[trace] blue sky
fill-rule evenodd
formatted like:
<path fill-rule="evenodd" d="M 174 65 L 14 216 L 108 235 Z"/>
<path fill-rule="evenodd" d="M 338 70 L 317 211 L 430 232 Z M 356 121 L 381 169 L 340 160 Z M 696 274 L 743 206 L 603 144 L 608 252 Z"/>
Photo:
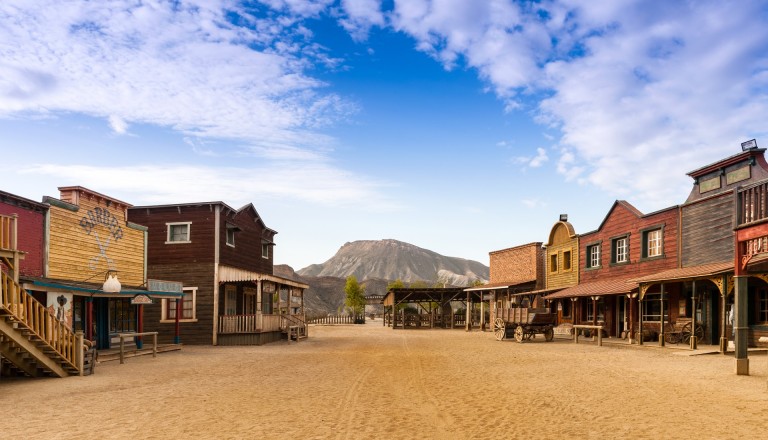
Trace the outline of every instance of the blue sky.
<path fill-rule="evenodd" d="M 81 185 L 136 205 L 220 200 L 236 208 L 252 202 L 268 226 L 278 231 L 275 259 L 297 269 L 327 260 L 347 241 L 394 238 L 448 255 L 488 262 L 488 252 L 534 241 L 545 241 L 559 214 L 567 212 L 578 233 L 596 230 L 615 199 L 625 199 L 646 213 L 684 202 L 693 183 L 684 173 L 740 151 L 739 143 L 756 137 L 760 147 L 768 144 L 768 3 L 761 1 L 658 2 L 565 0 L 536 2 L 448 0 L 398 0 L 130 1 L 124 0 L 84 1 L 6 0 L 0 3 L 0 141 L 3 149 L 0 189 L 35 200 L 57 193 L 58 186 Z"/>

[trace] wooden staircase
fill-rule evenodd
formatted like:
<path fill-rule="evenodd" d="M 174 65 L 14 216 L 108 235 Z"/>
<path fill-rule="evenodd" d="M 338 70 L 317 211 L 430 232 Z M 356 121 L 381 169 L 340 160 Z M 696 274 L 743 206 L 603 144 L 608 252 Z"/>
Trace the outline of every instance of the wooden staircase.
<path fill-rule="evenodd" d="M 281 315 L 281 330 L 283 334 L 287 336 L 288 341 L 294 340 L 297 341 L 308 337 L 308 326 L 305 320 L 301 317 L 297 315 Z"/>
<path fill-rule="evenodd" d="M 12 275 L 0 271 L 0 374 L 4 375 L 51 376 L 64 377 L 75 374 L 80 374 L 82 370 L 84 348 L 82 333 L 75 334 L 71 329 L 49 312 L 49 310 L 20 287 L 18 280 L 18 265 L 23 253 L 16 249 L 16 215 L 12 216 L 0 216 L 0 258 Z"/>

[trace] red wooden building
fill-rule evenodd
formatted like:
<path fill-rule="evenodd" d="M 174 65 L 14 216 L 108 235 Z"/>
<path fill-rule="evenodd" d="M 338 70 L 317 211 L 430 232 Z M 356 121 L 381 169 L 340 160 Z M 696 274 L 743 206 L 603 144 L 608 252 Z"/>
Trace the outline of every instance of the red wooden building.
<path fill-rule="evenodd" d="M 572 302 L 570 323 L 601 325 L 604 332 L 611 336 L 634 336 L 634 331 L 639 328 L 637 324 L 642 317 L 649 328 L 658 327 L 661 320 L 661 313 L 658 302 L 648 301 L 638 304 L 638 285 L 633 279 L 666 269 L 677 267 L 679 210 L 676 206 L 645 215 L 626 201 L 616 201 L 597 230 L 578 235 L 579 257 L 579 277 L 578 284 L 546 296 L 549 301 L 567 299 Z M 659 290 L 649 290 L 647 299 L 662 295 Z M 667 292 L 677 298 L 680 292 Z"/>
<path fill-rule="evenodd" d="M 148 226 L 148 271 L 150 278 L 177 280 L 183 282 L 185 295 L 182 302 L 181 337 L 183 342 L 189 344 L 237 345 L 264 344 L 286 336 L 297 338 L 306 336 L 307 328 L 304 314 L 303 293 L 308 285 L 273 275 L 274 236 L 277 232 L 267 227 L 251 203 L 236 210 L 221 201 L 210 202 L 132 207 L 128 209 L 128 218 L 133 222 Z M 147 312 L 145 326 L 148 331 L 159 331 L 161 335 L 173 334 L 167 330 L 175 325 L 176 304 L 166 299 L 159 307 Z"/>

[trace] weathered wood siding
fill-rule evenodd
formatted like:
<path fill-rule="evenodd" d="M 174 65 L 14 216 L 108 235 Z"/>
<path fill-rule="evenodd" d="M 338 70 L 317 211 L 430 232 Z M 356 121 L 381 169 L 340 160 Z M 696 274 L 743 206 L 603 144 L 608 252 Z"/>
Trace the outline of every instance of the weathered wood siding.
<path fill-rule="evenodd" d="M 637 276 L 642 276 L 677 267 L 678 259 L 678 207 L 671 208 L 647 215 L 640 215 L 628 208 L 623 203 L 616 203 L 604 221 L 601 228 L 594 232 L 583 234 L 579 237 L 580 283 L 630 275 Z M 663 256 L 650 259 L 642 259 L 643 234 L 642 229 L 657 226 L 663 227 Z M 622 264 L 611 264 L 611 239 L 620 236 L 629 234 L 629 262 Z M 601 266 L 595 269 L 587 268 L 587 246 L 596 242 L 601 242 Z"/>
<path fill-rule="evenodd" d="M 579 254 L 578 237 L 571 237 L 568 229 L 564 223 L 559 222 L 554 226 L 550 236 L 551 242 L 546 249 L 546 259 L 547 263 L 546 268 L 546 285 L 547 289 L 572 286 L 578 284 L 579 266 Z M 558 261 L 557 270 L 552 270 L 551 263 L 551 259 L 554 254 Z M 566 268 L 566 257 L 570 251 L 570 268 Z"/>
<path fill-rule="evenodd" d="M 187 264 L 157 264 L 149 266 L 148 273 L 148 278 L 155 279 L 179 281 L 186 287 L 197 287 L 196 306 L 196 322 L 180 322 L 180 329 L 181 340 L 183 344 L 199 345 L 211 345 L 213 340 L 214 268 L 213 263 L 191 263 Z M 145 306 L 144 331 L 158 331 L 159 342 L 168 343 L 172 342 L 175 334 L 175 322 L 161 322 L 162 305 L 156 299 L 156 304 Z"/>
<path fill-rule="evenodd" d="M 44 221 L 46 209 L 42 204 L 34 203 L 27 203 L 25 199 L 19 198 L 6 193 L 0 192 L 0 215 L 17 215 L 17 248 L 25 253 L 24 257 L 19 264 L 19 275 L 24 276 L 39 277 L 43 276 L 44 258 Z"/>
<path fill-rule="evenodd" d="M 259 273 L 273 274 L 273 254 L 274 246 L 270 246 L 268 258 L 262 258 L 262 239 L 269 241 L 273 240 L 274 233 L 267 229 L 254 210 L 249 208 L 236 212 L 222 213 L 220 236 L 220 264 Z M 235 243 L 234 247 L 226 244 L 226 223 L 236 226 L 240 230 L 235 233 Z"/>
<path fill-rule="evenodd" d="M 186 263 L 214 263 L 214 248 L 216 204 L 201 204 L 199 205 L 167 206 L 144 208 L 128 208 L 128 219 L 132 222 L 146 226 L 148 230 L 148 265 Z M 167 223 L 182 223 L 191 221 L 189 243 L 166 243 L 168 231 Z"/>
<path fill-rule="evenodd" d="M 104 281 L 104 272 L 110 269 L 117 270 L 119 281 L 126 286 L 139 286 L 145 283 L 144 270 L 144 228 L 138 229 L 128 224 L 123 210 L 118 210 L 100 198 L 81 197 L 78 205 L 68 205 L 70 209 L 60 202 L 50 207 L 49 246 L 49 278 L 82 282 L 86 280 L 97 283 Z"/>
<path fill-rule="evenodd" d="M 702 200 L 682 206 L 682 266 L 686 267 L 718 262 L 734 261 L 734 206 L 733 192 L 729 191 L 712 198 Z"/>

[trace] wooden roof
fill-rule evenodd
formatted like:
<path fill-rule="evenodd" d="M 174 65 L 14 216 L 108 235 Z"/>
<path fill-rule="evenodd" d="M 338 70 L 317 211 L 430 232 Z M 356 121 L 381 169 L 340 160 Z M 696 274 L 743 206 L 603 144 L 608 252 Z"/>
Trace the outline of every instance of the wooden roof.
<path fill-rule="evenodd" d="M 730 272 L 734 271 L 734 266 L 733 262 L 727 262 L 725 263 L 716 263 L 680 268 L 671 269 L 635 279 L 634 281 L 640 284 L 653 284 L 666 281 L 681 281 L 698 278 L 708 277 L 719 274 Z"/>
<path fill-rule="evenodd" d="M 597 296 L 608 295 L 627 294 L 638 288 L 638 283 L 630 277 L 625 277 L 582 283 L 572 287 L 566 288 L 545 297 L 547 299 L 553 299 L 574 297 Z"/>

